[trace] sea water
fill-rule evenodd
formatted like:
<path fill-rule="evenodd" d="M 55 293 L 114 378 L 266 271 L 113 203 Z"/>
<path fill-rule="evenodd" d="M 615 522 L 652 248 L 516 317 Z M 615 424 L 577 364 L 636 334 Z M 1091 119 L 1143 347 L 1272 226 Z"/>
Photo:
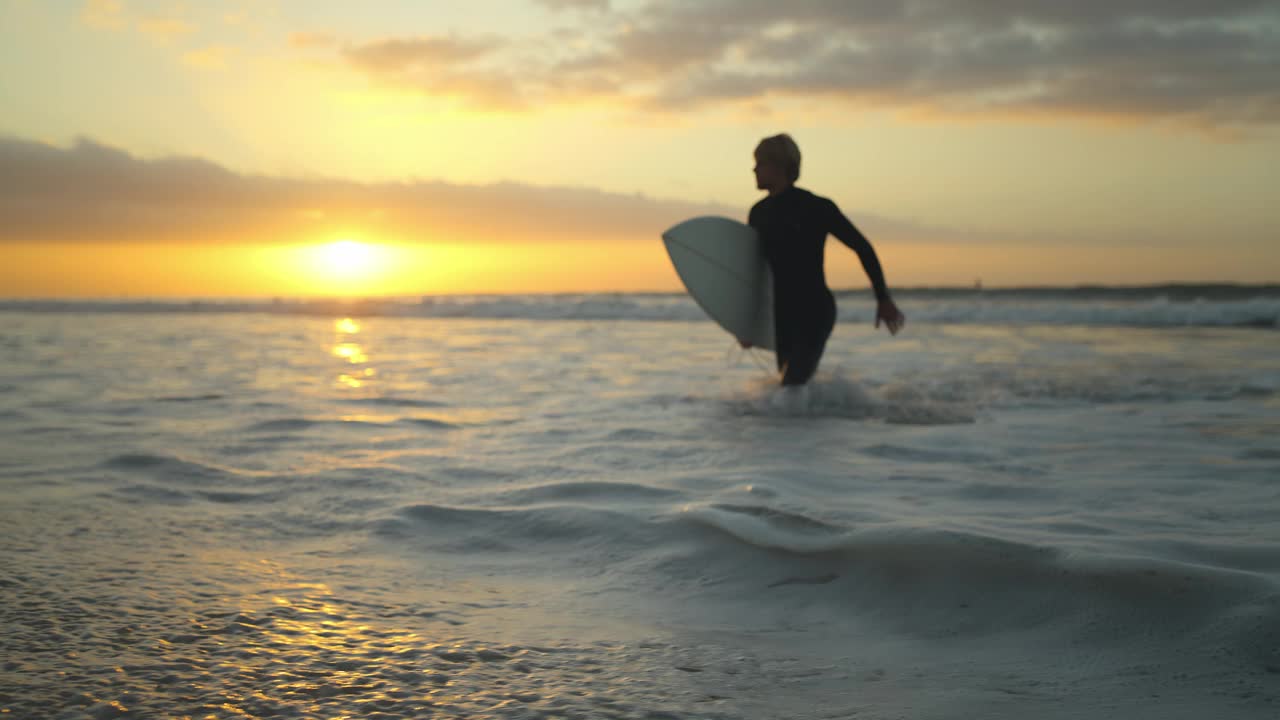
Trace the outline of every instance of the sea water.
<path fill-rule="evenodd" d="M 816 380 L 804 391 L 778 389 L 768 353 L 741 351 L 683 295 L 508 296 L 353 302 L 7 302 L 0 313 L 0 711 L 12 718 L 1276 718 L 1280 709 L 1280 289 L 1178 288 L 1163 291 L 905 292 L 898 297 L 909 323 L 897 338 L 873 328 L 866 294 L 841 296 L 841 317 Z"/>

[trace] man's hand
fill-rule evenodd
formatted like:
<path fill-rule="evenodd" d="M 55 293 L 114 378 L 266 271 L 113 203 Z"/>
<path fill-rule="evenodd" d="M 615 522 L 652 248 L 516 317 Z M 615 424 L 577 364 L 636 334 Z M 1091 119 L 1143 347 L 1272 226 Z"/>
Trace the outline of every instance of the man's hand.
<path fill-rule="evenodd" d="M 886 299 L 878 303 L 876 314 L 875 327 L 879 328 L 882 321 L 892 335 L 896 335 L 905 323 L 905 317 L 891 299 Z"/>

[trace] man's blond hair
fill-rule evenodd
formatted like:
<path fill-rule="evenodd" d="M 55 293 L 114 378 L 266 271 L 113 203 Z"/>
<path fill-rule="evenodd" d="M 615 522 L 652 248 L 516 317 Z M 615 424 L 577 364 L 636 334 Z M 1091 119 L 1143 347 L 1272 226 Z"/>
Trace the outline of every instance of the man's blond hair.
<path fill-rule="evenodd" d="M 797 144 L 788 134 L 783 133 L 762 139 L 754 152 L 758 159 L 777 164 L 782 168 L 792 182 L 796 181 L 800 175 L 801 154 Z"/>

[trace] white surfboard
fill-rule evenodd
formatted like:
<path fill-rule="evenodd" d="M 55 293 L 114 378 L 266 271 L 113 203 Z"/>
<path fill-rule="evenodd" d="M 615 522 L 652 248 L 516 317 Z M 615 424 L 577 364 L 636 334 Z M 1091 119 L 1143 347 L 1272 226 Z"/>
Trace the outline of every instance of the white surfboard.
<path fill-rule="evenodd" d="M 663 233 L 663 240 L 676 271 L 690 294 L 710 317 L 736 338 L 764 349 L 774 349 L 774 329 L 772 303 L 772 281 L 757 232 L 748 225 L 725 217 L 705 216 L 683 221 Z"/>

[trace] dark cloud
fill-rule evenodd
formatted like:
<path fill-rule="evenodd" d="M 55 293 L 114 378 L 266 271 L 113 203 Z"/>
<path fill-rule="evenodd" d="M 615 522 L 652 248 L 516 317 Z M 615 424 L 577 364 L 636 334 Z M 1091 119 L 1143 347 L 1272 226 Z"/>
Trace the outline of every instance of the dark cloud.
<path fill-rule="evenodd" d="M 541 187 L 515 183 L 461 185 L 435 181 L 364 183 L 330 179 L 285 178 L 239 174 L 199 158 L 173 157 L 147 160 L 83 139 L 67 149 L 25 140 L 0 137 L 0 241 L 83 241 L 244 242 L 313 240 L 333 232 L 361 232 L 405 240 L 472 242 L 573 241 L 656 242 L 661 231 L 682 220 L 708 214 L 745 218 L 746 207 L 676 201 L 583 188 Z M 856 221 L 873 239 L 978 242 L 975 235 L 858 213 Z"/>
<path fill-rule="evenodd" d="M 198 158 L 169 158 L 145 160 L 84 139 L 65 149 L 25 140 L 0 138 L 0 241 L 120 240 L 124 239 L 190 242 L 228 242 L 274 238 L 285 241 L 306 239 L 327 228 L 357 228 L 407 239 L 472 241 L 575 240 L 656 240 L 659 232 L 678 221 L 700 214 L 743 215 L 744 209 L 664 200 L 578 188 L 538 187 L 514 183 L 471 186 L 439 182 L 359 183 L 341 180 L 280 178 L 238 174 Z"/>
<path fill-rule="evenodd" d="M 461 40 L 390 40 L 346 52 L 353 65 L 372 75 L 433 94 L 446 93 L 486 105 L 505 99 L 508 107 L 536 107 L 539 103 L 590 99 L 672 111 L 719 102 L 794 96 L 825 96 L 878 107 L 921 108 L 956 112 L 1053 113 L 1169 120 L 1202 126 L 1243 126 L 1280 122 L 1280 4 L 1272 0 L 1077 0 L 815 0 L 781 3 L 771 0 L 655 1 L 629 13 L 612 13 L 578 27 L 578 49 L 547 50 L 536 41 L 487 42 L 474 47 Z M 431 60 L 428 73 L 412 62 L 425 56 Z M 595 3 L 547 2 L 557 6 Z"/>
<path fill-rule="evenodd" d="M 424 36 L 404 39 L 389 39 L 348 47 L 341 52 L 354 66 L 376 73 L 401 73 L 425 70 L 429 71 L 448 66 L 468 63 L 491 53 L 502 44 L 495 38 L 459 38 L 455 36 Z"/>
<path fill-rule="evenodd" d="M 536 79 L 532 77 L 518 77 L 515 71 L 495 60 L 504 48 L 504 42 L 494 37 L 466 38 L 450 35 L 387 39 L 348 46 L 341 51 L 344 58 L 354 67 L 383 82 L 432 95 L 458 97 L 471 105 L 488 109 L 514 110 L 523 109 Z"/>

